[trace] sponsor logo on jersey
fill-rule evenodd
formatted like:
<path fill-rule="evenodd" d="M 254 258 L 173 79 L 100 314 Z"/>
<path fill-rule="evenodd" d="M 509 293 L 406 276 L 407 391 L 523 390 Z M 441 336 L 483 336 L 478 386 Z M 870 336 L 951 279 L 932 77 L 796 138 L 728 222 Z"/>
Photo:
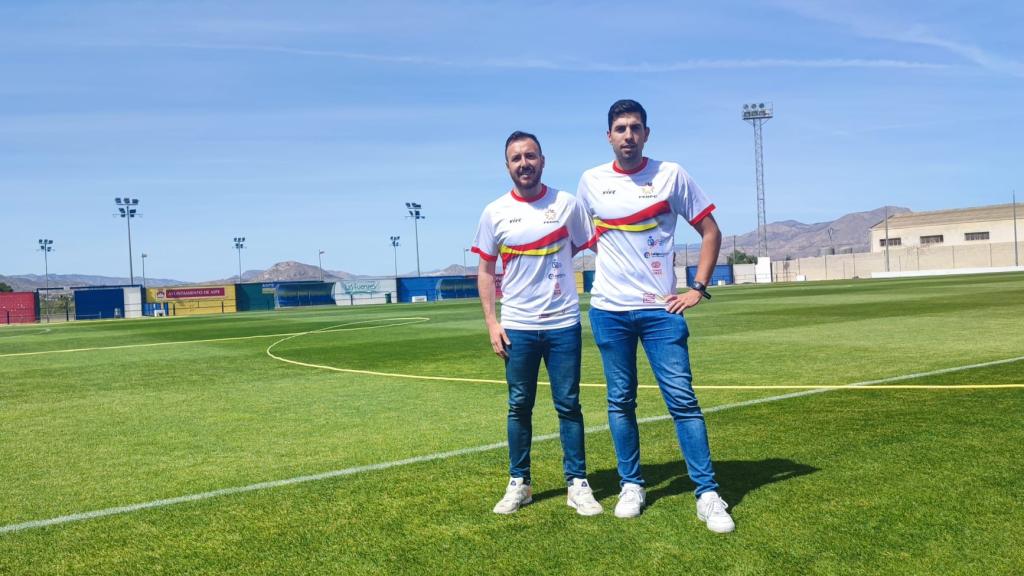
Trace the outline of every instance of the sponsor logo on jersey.
<path fill-rule="evenodd" d="M 509 219 L 509 223 L 512 224 L 520 223 L 522 222 L 522 218 L 520 217 L 516 217 L 518 218 L 511 218 Z"/>
<path fill-rule="evenodd" d="M 606 189 L 608 190 L 604 190 L 600 193 L 603 195 L 613 195 L 617 192 L 616 191 L 615 189 Z"/>
<path fill-rule="evenodd" d="M 662 265 L 661 261 L 655 261 L 651 263 L 652 270 L 653 269 L 659 269 L 663 266 Z"/>
<path fill-rule="evenodd" d="M 656 295 L 652 293 L 644 293 L 643 296 L 643 303 L 646 304 L 652 304 L 656 302 Z"/>
<path fill-rule="evenodd" d="M 551 267 L 557 269 L 562 267 L 562 263 L 556 258 L 553 258 L 551 263 Z"/>
<path fill-rule="evenodd" d="M 554 285 L 553 295 L 556 296 L 560 296 L 562 293 L 562 291 L 559 283 L 556 282 L 555 287 Z"/>
<path fill-rule="evenodd" d="M 660 258 L 668 256 L 670 252 L 645 251 L 643 256 L 647 259 L 654 258 Z"/>
<path fill-rule="evenodd" d="M 565 277 L 565 273 L 549 273 L 547 277 L 550 279 L 562 278 Z"/>
<path fill-rule="evenodd" d="M 657 196 L 654 192 L 653 187 L 653 183 L 649 182 L 639 188 L 639 198 L 646 199 L 653 198 Z"/>
<path fill-rule="evenodd" d="M 654 236 L 649 236 L 646 240 L 647 246 L 651 247 L 655 246 L 656 242 L 656 240 L 652 237 Z"/>

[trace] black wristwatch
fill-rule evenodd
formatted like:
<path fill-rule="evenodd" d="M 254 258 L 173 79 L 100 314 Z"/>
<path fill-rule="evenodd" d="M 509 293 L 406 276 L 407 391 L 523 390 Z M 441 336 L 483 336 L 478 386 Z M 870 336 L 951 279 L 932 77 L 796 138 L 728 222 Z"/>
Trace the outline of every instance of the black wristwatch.
<path fill-rule="evenodd" d="M 707 290 L 707 286 L 703 283 L 699 281 L 694 281 L 690 287 L 694 290 L 700 292 L 703 297 L 710 300 L 711 296 Z"/>

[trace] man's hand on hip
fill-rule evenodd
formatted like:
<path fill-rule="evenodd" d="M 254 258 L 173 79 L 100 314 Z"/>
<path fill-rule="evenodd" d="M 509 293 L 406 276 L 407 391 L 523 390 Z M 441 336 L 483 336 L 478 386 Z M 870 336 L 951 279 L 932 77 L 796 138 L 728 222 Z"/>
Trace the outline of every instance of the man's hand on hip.
<path fill-rule="evenodd" d="M 681 314 L 687 309 L 696 306 L 703 299 L 703 295 L 697 290 L 691 289 L 681 294 L 677 294 L 667 297 L 666 302 L 666 310 L 670 313 L 677 314 Z"/>

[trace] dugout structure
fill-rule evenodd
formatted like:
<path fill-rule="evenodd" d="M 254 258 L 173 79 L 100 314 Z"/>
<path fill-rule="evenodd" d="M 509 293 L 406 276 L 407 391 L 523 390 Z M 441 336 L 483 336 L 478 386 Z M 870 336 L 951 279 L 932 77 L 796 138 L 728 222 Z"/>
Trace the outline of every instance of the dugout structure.
<path fill-rule="evenodd" d="M 273 283 L 276 308 L 324 305 L 335 305 L 333 294 L 335 284 L 331 282 L 307 281 L 294 281 Z"/>
<path fill-rule="evenodd" d="M 477 298 L 479 294 L 475 276 L 437 276 L 430 277 L 398 278 L 397 285 L 398 298 L 400 302 L 411 302 L 434 301 L 462 298 Z"/>

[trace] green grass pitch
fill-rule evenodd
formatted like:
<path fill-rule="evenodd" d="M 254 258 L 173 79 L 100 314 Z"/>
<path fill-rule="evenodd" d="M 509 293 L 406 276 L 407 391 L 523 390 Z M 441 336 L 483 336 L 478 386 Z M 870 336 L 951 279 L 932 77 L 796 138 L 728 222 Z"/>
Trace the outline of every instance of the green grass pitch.
<path fill-rule="evenodd" d="M 558 440 L 541 440 L 534 445 L 534 503 L 507 518 L 490 513 L 506 482 L 505 423 L 506 392 L 502 384 L 450 381 L 442 378 L 503 379 L 502 364 L 491 354 L 477 301 L 303 310 L 221 316 L 8 327 L 0 328 L 0 574 L 712 574 L 1024 574 L 1024 389 L 845 389 L 736 407 L 730 405 L 792 393 L 786 385 L 842 385 L 1024 357 L 1024 275 L 1005 275 L 716 288 L 713 300 L 688 313 L 696 385 L 750 387 L 742 390 L 706 388 L 698 392 L 707 417 L 717 476 L 738 526 L 736 533 L 716 536 L 699 523 L 671 423 L 656 388 L 639 391 L 643 460 L 650 505 L 641 517 L 625 521 L 612 516 L 618 482 L 600 386 L 583 388 L 590 479 L 606 513 L 585 519 L 566 506 Z M 352 473 L 40 527 L 12 528 L 26 523 L 340 470 Z M 899 384 L 1024 384 L 1024 360 L 908 379 Z M 583 382 L 603 383 L 598 354 L 584 320 Z M 535 436 L 557 433 L 557 422 L 545 387 L 535 410 Z M 372 372 L 442 377 L 434 380 L 328 370 L 286 363 L 268 356 L 272 354 L 295 362 Z M 640 384 L 654 384 L 645 365 Z"/>

